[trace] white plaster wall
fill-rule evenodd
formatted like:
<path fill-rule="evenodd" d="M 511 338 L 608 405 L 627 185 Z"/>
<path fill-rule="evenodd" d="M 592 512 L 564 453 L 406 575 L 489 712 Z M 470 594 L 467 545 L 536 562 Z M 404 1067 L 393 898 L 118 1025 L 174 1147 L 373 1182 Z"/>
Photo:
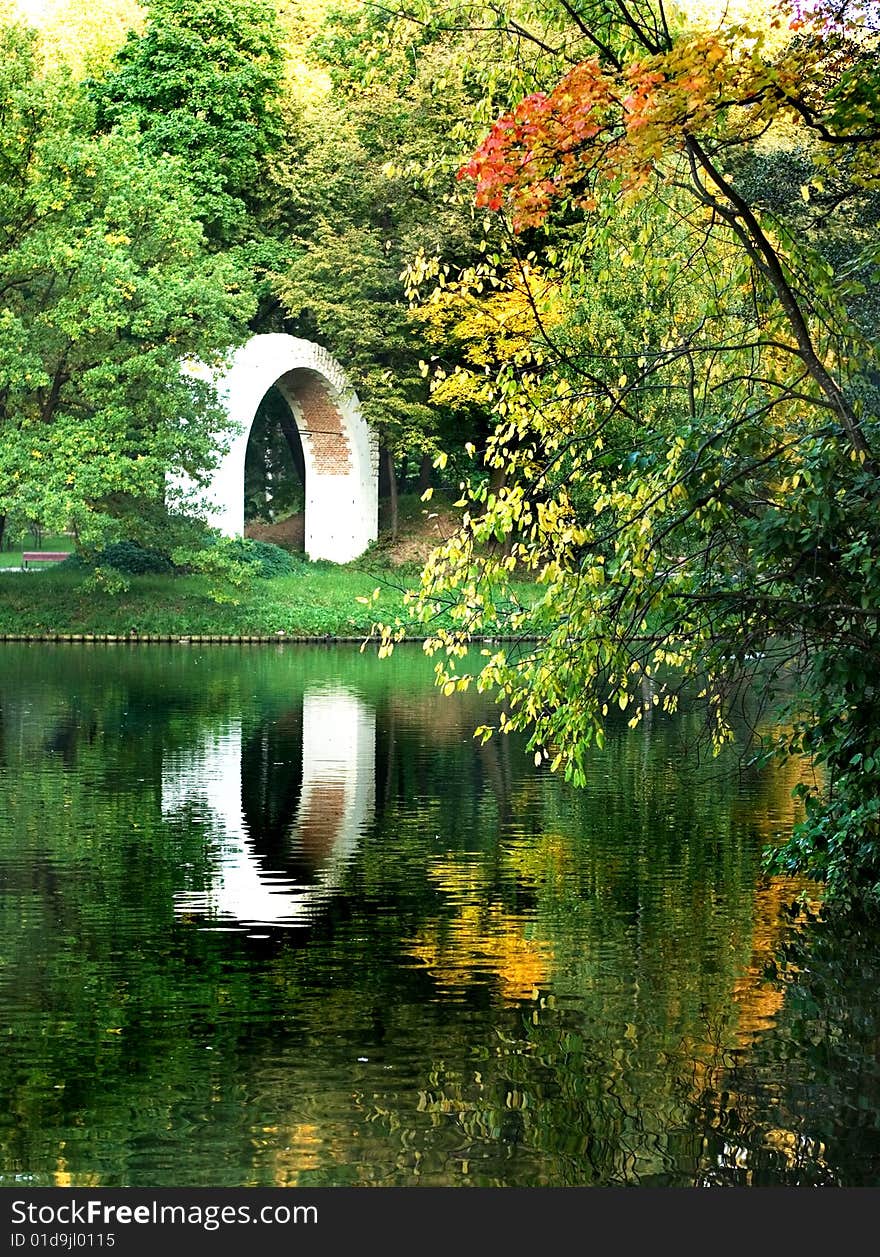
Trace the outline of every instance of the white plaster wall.
<path fill-rule="evenodd" d="M 256 335 L 236 352 L 227 371 L 217 381 L 218 395 L 237 429 L 203 499 L 207 521 L 227 536 L 242 536 L 244 529 L 244 464 L 249 435 L 258 406 L 268 389 L 277 383 L 291 407 L 301 433 L 306 470 L 305 549 L 309 558 L 345 563 L 359 556 L 378 536 L 378 442 L 361 414 L 359 402 L 339 363 L 318 344 L 281 333 Z M 313 461 L 307 435 L 303 433 L 304 416 L 294 394 L 282 382 L 289 372 L 312 371 L 324 381 L 340 413 L 349 448 L 351 467 L 347 474 L 326 474 Z M 186 490 L 186 483 L 177 479 L 174 487 Z"/>

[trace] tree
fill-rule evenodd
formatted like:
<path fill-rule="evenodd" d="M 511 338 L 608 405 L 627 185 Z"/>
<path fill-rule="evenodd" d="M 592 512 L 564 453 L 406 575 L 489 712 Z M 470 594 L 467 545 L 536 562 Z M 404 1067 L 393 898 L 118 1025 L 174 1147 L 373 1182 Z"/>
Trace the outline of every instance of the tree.
<path fill-rule="evenodd" d="M 880 162 L 878 37 L 847 5 L 817 6 L 808 19 L 779 10 L 765 28 L 694 32 L 660 4 L 522 4 L 502 22 L 516 53 L 533 46 L 537 89 L 500 117 L 461 173 L 476 184 L 476 203 L 512 224 L 511 263 L 536 317 L 531 351 L 503 363 L 492 381 L 498 426 L 486 461 L 504 472 L 503 488 L 478 490 L 461 532 L 426 568 L 419 606 L 425 620 L 450 603 L 461 631 L 434 637 L 444 686 L 492 688 L 502 702 L 499 728 L 531 730 L 533 751 L 576 780 L 612 703 L 641 719 L 645 703 L 676 704 L 676 676 L 698 681 L 717 743 L 729 737 L 733 702 L 757 676 L 764 694 L 794 693 L 783 751 L 811 753 L 825 768 L 830 791 L 808 797 L 808 819 L 778 860 L 826 877 L 839 895 L 880 892 L 880 727 L 873 678 L 880 663 L 880 537 L 877 525 L 875 294 L 876 186 Z M 490 657 L 475 675 L 459 664 L 471 637 L 507 609 L 507 629 L 541 639 Z M 549 327 L 523 262 L 556 281 L 569 313 Z M 781 203 L 766 168 L 779 156 L 802 175 L 795 204 Z M 533 571 L 540 590 L 535 606 L 518 608 L 509 585 L 514 570 Z M 457 282 L 472 298 L 498 269 L 494 263 L 464 271 Z M 509 554 L 485 550 L 488 539 L 508 536 Z"/>
<path fill-rule="evenodd" d="M 130 129 L 94 139 L 91 108 L 67 78 L 42 73 L 32 32 L 13 24 L 2 29 L 0 171 L 0 532 L 7 516 L 23 517 L 53 528 L 74 528 L 84 544 L 118 531 L 125 516 L 127 536 L 151 541 L 150 529 L 160 530 L 167 544 L 166 474 L 203 475 L 215 459 L 225 420 L 209 381 L 180 369 L 187 357 L 214 365 L 239 338 L 252 308 L 229 261 L 210 255 L 177 159 L 156 159 Z"/>
<path fill-rule="evenodd" d="M 277 159 L 273 179 L 285 190 L 284 211 L 290 224 L 291 259 L 276 281 L 290 331 L 322 342 L 344 363 L 369 420 L 379 433 L 392 504 L 391 531 L 396 531 L 393 506 L 397 475 L 404 464 L 423 470 L 444 443 L 461 446 L 473 432 L 475 406 L 463 418 L 437 399 L 431 404 L 424 363 L 428 356 L 423 325 L 411 312 L 401 272 L 417 249 L 435 262 L 440 256 L 460 260 L 477 256 L 480 231 L 454 177 L 463 153 L 455 129 L 465 125 L 475 97 L 465 57 L 460 46 L 421 32 L 399 43 L 387 14 L 364 6 L 332 14 L 308 46 L 311 62 L 331 75 L 331 89 L 301 105 L 288 147 Z"/>
<path fill-rule="evenodd" d="M 274 8 L 264 0 L 214 0 L 192 5 L 182 0 L 153 0 L 144 33 L 132 32 L 106 75 L 90 84 L 100 126 L 108 130 L 121 124 L 134 124 L 143 137 L 144 152 L 160 156 L 167 154 L 180 157 L 209 241 L 218 249 L 252 240 L 257 233 L 254 221 L 266 197 L 264 166 L 282 139 L 279 106 L 283 69 L 282 34 Z"/>

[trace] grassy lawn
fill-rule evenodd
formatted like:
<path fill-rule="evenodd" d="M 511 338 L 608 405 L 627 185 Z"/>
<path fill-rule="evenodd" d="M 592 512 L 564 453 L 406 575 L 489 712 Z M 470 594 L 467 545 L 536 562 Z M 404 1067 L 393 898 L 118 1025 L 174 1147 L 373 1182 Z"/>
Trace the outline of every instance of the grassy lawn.
<path fill-rule="evenodd" d="M 169 634 L 272 634 L 281 631 L 295 636 L 331 635 L 354 636 L 368 632 L 376 616 L 391 618 L 402 612 L 402 594 L 388 590 L 376 608 L 363 606 L 356 598 L 368 596 L 379 581 L 365 571 L 306 566 L 301 574 L 257 581 L 234 595 L 239 601 L 218 603 L 209 595 L 213 583 L 204 576 L 132 576 L 127 592 L 110 593 L 92 588 L 82 571 L 65 571 L 62 564 L 41 571 L 4 574 L 0 580 L 0 633 L 68 633 L 127 634 L 131 632 Z"/>
<path fill-rule="evenodd" d="M 428 627 L 415 624 L 403 602 L 405 590 L 417 586 L 423 559 L 457 523 L 457 514 L 441 496 L 428 510 L 417 495 L 401 496 L 400 535 L 394 544 L 385 537 L 362 558 L 342 567 L 326 562 L 303 562 L 294 572 L 271 579 L 254 579 L 241 590 L 228 589 L 228 600 L 219 602 L 211 595 L 217 581 L 205 575 L 129 575 L 129 589 L 114 593 L 95 587 L 87 570 L 62 564 L 45 564 L 28 571 L 3 571 L 0 575 L 0 634 L 45 634 L 264 636 L 282 633 L 292 637 L 361 637 L 369 634 L 375 622 L 394 623 L 399 619 L 418 637 L 449 621 L 445 618 Z M 30 535 L 17 550 L 0 552 L 0 569 L 20 568 L 22 550 L 73 550 L 72 537 L 45 534 L 38 545 Z M 526 603 L 535 597 L 535 585 L 518 585 L 517 596 Z M 367 605 L 357 599 L 367 599 L 378 586 L 380 599 Z"/>
<path fill-rule="evenodd" d="M 269 580 L 255 580 L 235 596 L 239 601 L 219 603 L 210 596 L 212 582 L 204 576 L 132 576 L 127 592 L 111 593 L 93 588 L 81 570 L 66 571 L 61 563 L 36 572 L 7 572 L 0 577 L 0 633 L 51 634 L 145 634 L 266 635 L 280 632 L 297 637 L 326 635 L 352 637 L 367 635 L 375 621 L 393 622 L 398 616 L 415 631 L 403 602 L 403 588 L 416 584 L 414 569 L 405 576 L 395 571 L 305 563 L 301 572 Z M 365 606 L 356 599 L 369 596 L 378 585 L 382 591 L 378 603 Z"/>

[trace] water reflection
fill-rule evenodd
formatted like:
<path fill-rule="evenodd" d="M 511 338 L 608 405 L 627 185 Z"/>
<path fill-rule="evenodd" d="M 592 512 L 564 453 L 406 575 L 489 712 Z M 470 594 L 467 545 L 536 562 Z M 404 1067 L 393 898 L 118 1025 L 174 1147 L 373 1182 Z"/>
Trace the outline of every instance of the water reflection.
<path fill-rule="evenodd" d="M 374 815 L 376 713 L 353 690 L 341 687 L 305 690 L 301 706 L 245 739 L 241 718 L 231 720 L 220 730 L 203 733 L 197 746 L 170 751 L 163 757 L 161 787 L 163 817 L 195 814 L 204 827 L 210 880 L 208 887 L 175 892 L 175 912 L 180 917 L 203 916 L 211 921 L 292 927 L 310 924 L 338 889 L 362 834 Z M 300 737 L 282 736 L 293 725 Z"/>
<path fill-rule="evenodd" d="M 801 926 L 786 910 L 798 887 L 760 876 L 760 848 L 792 823 L 791 774 L 756 771 L 725 775 L 681 752 L 690 717 L 655 714 L 650 732 L 611 722 L 606 748 L 591 755 L 586 789 L 576 792 L 532 761 L 514 739 L 476 746 L 470 732 L 489 715 L 479 694 L 443 699 L 432 686 L 431 661 L 404 650 L 382 665 L 354 651 L 311 649 L 7 649 L 0 660 L 0 1125 L 0 1182 L 151 1186 L 256 1184 L 479 1185 L 782 1183 L 880 1182 L 880 1078 L 876 989 L 880 974 L 880 935 L 808 931 L 787 960 L 782 950 Z"/>

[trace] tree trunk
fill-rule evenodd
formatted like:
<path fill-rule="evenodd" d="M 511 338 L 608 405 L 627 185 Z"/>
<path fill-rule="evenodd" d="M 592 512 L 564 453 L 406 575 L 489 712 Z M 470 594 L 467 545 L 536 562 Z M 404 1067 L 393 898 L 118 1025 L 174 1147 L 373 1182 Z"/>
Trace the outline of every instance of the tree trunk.
<path fill-rule="evenodd" d="M 303 449 L 300 434 L 295 420 L 288 407 L 285 407 L 287 413 L 280 414 L 279 423 L 287 444 L 296 471 L 304 488 L 306 477 Z"/>
<path fill-rule="evenodd" d="M 5 532 L 6 520 L 6 514 L 0 514 L 0 551 L 3 547 L 3 540 Z"/>
<path fill-rule="evenodd" d="M 418 486 L 420 494 L 422 494 L 432 487 L 433 475 L 433 460 L 430 454 L 423 453 L 420 461 Z"/>
<path fill-rule="evenodd" d="M 398 497 L 397 480 L 395 470 L 393 453 L 387 447 L 382 450 L 382 459 L 389 503 L 388 518 L 388 529 L 391 541 L 396 541 L 398 534 Z"/>

